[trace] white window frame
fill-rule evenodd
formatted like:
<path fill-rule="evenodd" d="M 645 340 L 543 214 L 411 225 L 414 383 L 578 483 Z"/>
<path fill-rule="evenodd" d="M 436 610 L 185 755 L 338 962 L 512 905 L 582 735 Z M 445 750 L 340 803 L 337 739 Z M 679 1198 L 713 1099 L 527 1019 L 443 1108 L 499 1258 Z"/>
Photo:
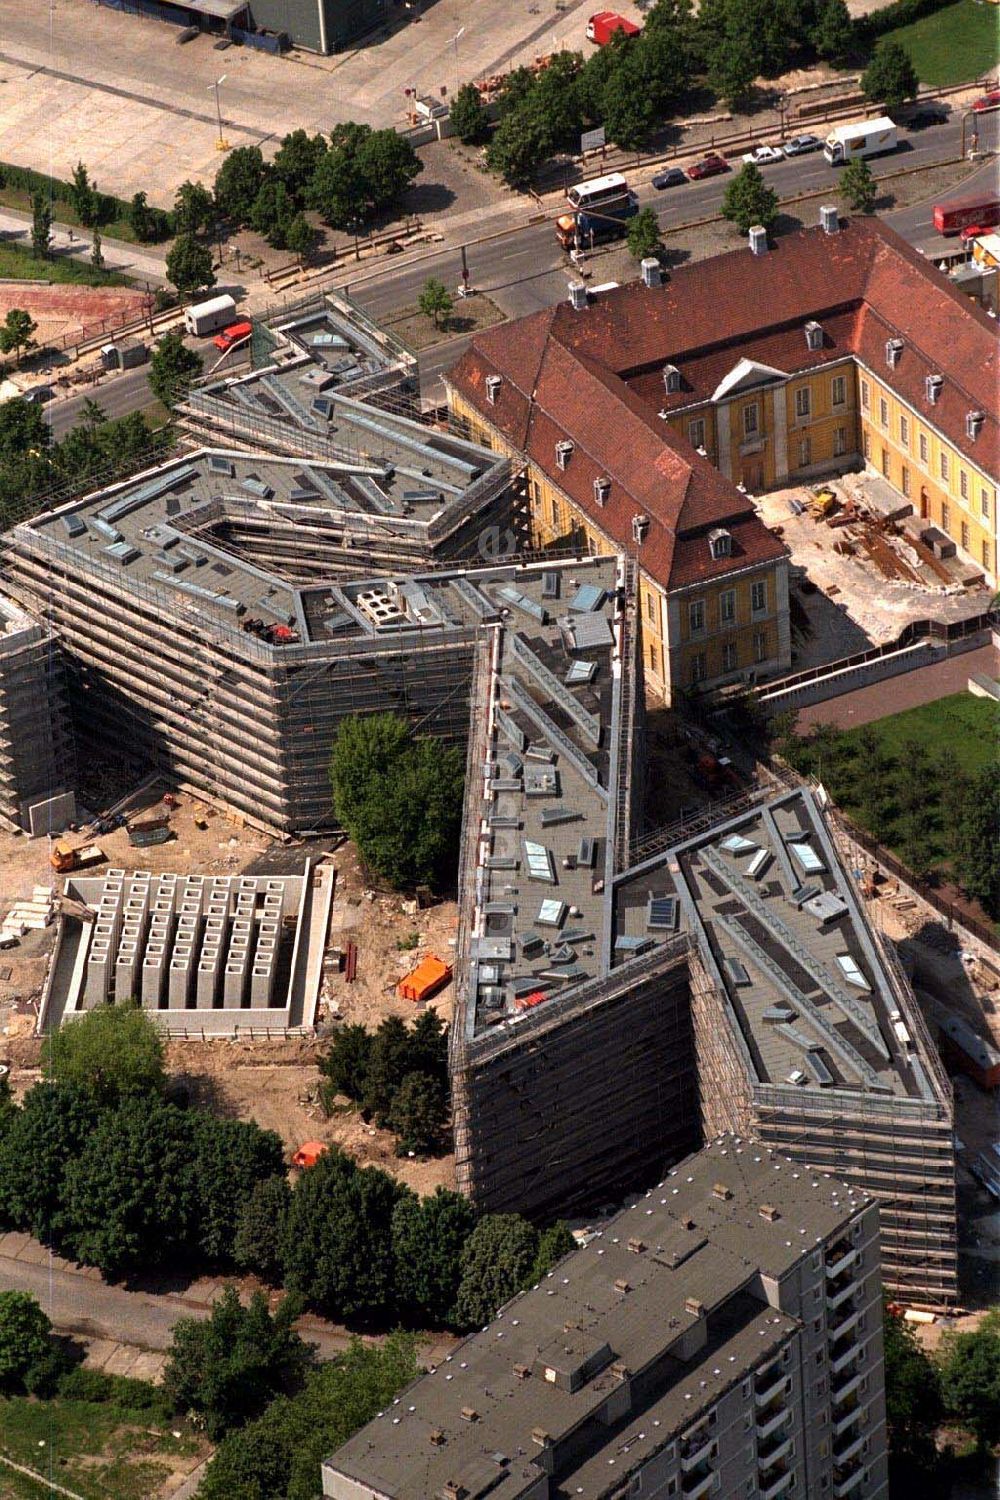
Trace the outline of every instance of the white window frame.
<path fill-rule="evenodd" d="M 746 404 L 743 408 L 743 431 L 745 439 L 751 440 L 760 436 L 760 413 L 759 402 L 755 401 Z"/>
<path fill-rule="evenodd" d="M 736 622 L 736 589 L 729 589 L 721 592 L 719 596 L 719 621 L 721 625 L 728 624 Z"/>
<path fill-rule="evenodd" d="M 737 670 L 738 662 L 737 642 L 733 640 L 723 642 L 722 653 L 722 669 L 723 673 Z"/>
<path fill-rule="evenodd" d="M 846 405 L 846 376 L 842 374 L 833 377 L 831 384 L 831 403 L 834 408 L 840 408 Z"/>
<path fill-rule="evenodd" d="M 760 614 L 767 611 L 767 579 L 760 579 L 751 581 L 751 609 L 754 614 Z"/>
<path fill-rule="evenodd" d="M 833 440 L 833 457 L 845 456 L 847 450 L 847 428 L 842 426 L 834 429 Z"/>
<path fill-rule="evenodd" d="M 866 411 L 870 410 L 870 389 L 869 382 L 865 379 L 861 379 L 861 403 L 862 409 Z"/>
<path fill-rule="evenodd" d="M 688 433 L 689 441 L 694 448 L 705 447 L 705 434 L 706 426 L 704 417 L 700 417 L 691 419 L 688 424 Z"/>
<path fill-rule="evenodd" d="M 688 606 L 688 619 L 689 633 L 693 636 L 702 634 L 706 627 L 705 599 L 690 600 Z"/>
<path fill-rule="evenodd" d="M 909 418 L 905 413 L 901 413 L 899 418 L 900 434 L 900 443 L 909 450 L 910 443 L 909 434 Z"/>
<path fill-rule="evenodd" d="M 797 421 L 807 419 L 811 416 L 811 391 L 809 386 L 803 386 L 796 389 L 795 394 L 795 413 Z"/>

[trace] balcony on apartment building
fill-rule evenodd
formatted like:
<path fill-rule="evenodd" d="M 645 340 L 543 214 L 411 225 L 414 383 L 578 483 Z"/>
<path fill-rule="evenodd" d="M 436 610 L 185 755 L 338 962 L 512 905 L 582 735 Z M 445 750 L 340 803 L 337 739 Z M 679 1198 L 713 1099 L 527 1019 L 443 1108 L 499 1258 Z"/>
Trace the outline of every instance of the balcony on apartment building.
<path fill-rule="evenodd" d="M 792 1469 L 788 1468 L 768 1479 L 761 1478 L 759 1482 L 759 1494 L 762 1500 L 775 1500 L 790 1489 L 794 1478 Z"/>
<path fill-rule="evenodd" d="M 836 1321 L 828 1320 L 827 1331 L 828 1337 L 831 1343 L 836 1343 L 843 1339 L 851 1330 L 857 1326 L 863 1315 L 863 1309 L 848 1303 L 841 1310 L 841 1316 Z"/>
<path fill-rule="evenodd" d="M 757 1449 L 758 1465 L 762 1473 L 772 1468 L 779 1463 L 790 1453 L 792 1444 L 791 1436 L 787 1432 L 779 1431 L 773 1435 L 771 1440 L 763 1442 L 758 1441 Z"/>
<path fill-rule="evenodd" d="M 858 1286 L 861 1279 L 861 1266 L 853 1265 L 839 1277 L 828 1283 L 826 1294 L 826 1303 L 828 1311 L 832 1312 L 842 1305 L 844 1301 L 854 1293 Z"/>
<path fill-rule="evenodd" d="M 680 1446 L 680 1460 L 682 1472 L 687 1473 L 708 1462 L 712 1456 L 712 1451 L 715 1439 L 708 1430 L 703 1430 L 695 1435 L 684 1440 Z"/>
<path fill-rule="evenodd" d="M 833 1445 L 833 1455 L 835 1466 L 842 1467 L 846 1465 L 861 1453 L 865 1440 L 864 1430 L 859 1430 L 845 1432 L 839 1441 L 835 1439 Z"/>
<path fill-rule="evenodd" d="M 831 1382 L 831 1398 L 834 1404 L 834 1417 L 842 1404 L 859 1388 L 864 1377 L 864 1371 L 849 1370 L 839 1383 Z"/>
<path fill-rule="evenodd" d="M 783 1401 L 773 1411 L 769 1410 L 758 1417 L 756 1424 L 756 1433 L 758 1444 L 766 1443 L 783 1424 L 791 1413 Z"/>
<path fill-rule="evenodd" d="M 864 1465 L 861 1459 L 857 1457 L 850 1465 L 834 1468 L 833 1483 L 833 1492 L 834 1500 L 843 1500 L 854 1493 L 863 1481 L 864 1475 Z"/>
<path fill-rule="evenodd" d="M 786 1389 L 787 1378 L 781 1366 L 776 1365 L 757 1375 L 755 1383 L 755 1405 L 758 1411 L 769 1405 L 779 1394 L 783 1395 Z"/>
<path fill-rule="evenodd" d="M 855 1265 L 858 1259 L 858 1251 L 846 1241 L 841 1239 L 827 1251 L 825 1271 L 828 1283 L 835 1281 L 847 1270 Z"/>
<path fill-rule="evenodd" d="M 857 1421 L 864 1408 L 856 1393 L 856 1387 L 862 1377 L 859 1375 L 853 1379 L 854 1390 L 842 1402 L 834 1404 L 832 1412 L 832 1431 L 835 1439 L 847 1430 L 851 1425 Z"/>
<path fill-rule="evenodd" d="M 719 1485 L 719 1478 L 715 1470 L 708 1467 L 703 1464 L 700 1468 L 682 1476 L 681 1481 L 681 1493 L 689 1500 L 699 1500 L 703 1497 L 713 1492 L 713 1487 Z"/>

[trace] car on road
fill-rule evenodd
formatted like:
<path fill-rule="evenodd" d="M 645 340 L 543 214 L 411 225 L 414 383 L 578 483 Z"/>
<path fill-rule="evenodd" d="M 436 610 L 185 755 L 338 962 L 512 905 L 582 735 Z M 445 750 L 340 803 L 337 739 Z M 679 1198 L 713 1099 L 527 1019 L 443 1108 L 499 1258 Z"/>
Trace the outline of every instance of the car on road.
<path fill-rule="evenodd" d="M 947 123 L 949 116 L 947 109 L 941 107 L 929 106 L 918 109 L 904 121 L 906 128 L 913 130 L 920 130 L 934 125 Z"/>
<path fill-rule="evenodd" d="M 687 175 L 690 180 L 694 181 L 728 172 L 730 168 L 729 163 L 721 156 L 711 152 L 706 157 L 687 168 Z"/>
<path fill-rule="evenodd" d="M 782 149 L 786 158 L 813 152 L 822 148 L 823 142 L 821 138 L 811 133 L 805 133 L 782 143 Z"/>
<path fill-rule="evenodd" d="M 253 331 L 253 324 L 248 321 L 240 321 L 225 328 L 213 340 L 214 346 L 224 352 L 249 339 Z"/>
<path fill-rule="evenodd" d="M 40 404 L 50 400 L 54 397 L 54 392 L 51 386 L 45 385 L 41 385 L 28 390 L 24 395 L 24 402 L 31 404 Z"/>
<path fill-rule="evenodd" d="M 684 170 L 678 167 L 674 167 L 657 172 L 651 180 L 654 189 L 661 190 L 686 183 L 688 179 Z"/>
<path fill-rule="evenodd" d="M 976 112 L 980 112 L 1000 107 L 1000 89 L 994 89 L 981 96 L 974 101 L 972 105 L 972 110 Z"/>
<path fill-rule="evenodd" d="M 781 161 L 784 157 L 784 151 L 778 146 L 762 145 L 743 155 L 742 159 L 743 163 L 761 166 Z"/>

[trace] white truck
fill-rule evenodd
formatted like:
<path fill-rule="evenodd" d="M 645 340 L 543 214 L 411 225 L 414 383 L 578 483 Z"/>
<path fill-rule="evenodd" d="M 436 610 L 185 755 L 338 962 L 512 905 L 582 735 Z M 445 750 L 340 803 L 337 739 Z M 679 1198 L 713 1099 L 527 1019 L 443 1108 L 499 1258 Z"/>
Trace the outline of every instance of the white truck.
<path fill-rule="evenodd" d="M 859 121 L 836 126 L 827 137 L 824 148 L 824 156 L 830 165 L 843 165 L 851 161 L 882 155 L 895 151 L 898 145 L 897 126 L 888 116 L 874 119 Z"/>
<path fill-rule="evenodd" d="M 228 293 L 191 306 L 184 310 L 184 324 L 188 333 L 197 336 L 209 335 L 233 322 L 236 316 L 236 305 L 234 300 Z"/>

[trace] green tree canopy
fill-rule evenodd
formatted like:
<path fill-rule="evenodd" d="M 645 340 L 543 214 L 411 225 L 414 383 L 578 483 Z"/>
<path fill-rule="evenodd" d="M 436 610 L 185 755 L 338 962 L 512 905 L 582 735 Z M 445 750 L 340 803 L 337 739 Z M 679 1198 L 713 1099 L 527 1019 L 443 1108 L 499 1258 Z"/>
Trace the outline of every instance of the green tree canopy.
<path fill-rule="evenodd" d="M 322 134 L 309 135 L 304 129 L 297 129 L 284 137 L 272 163 L 273 172 L 284 185 L 298 207 L 306 201 L 309 188 L 318 166 L 328 149 L 327 141 Z"/>
<path fill-rule="evenodd" d="M 941 1389 L 945 1405 L 974 1435 L 981 1448 L 990 1448 L 1000 1442 L 1000 1309 L 989 1313 L 976 1331 L 948 1334 L 943 1342 L 942 1352 Z"/>
<path fill-rule="evenodd" d="M 884 40 L 878 46 L 861 79 L 861 91 L 870 102 L 883 104 L 887 109 L 898 109 L 907 99 L 916 98 L 919 82 L 911 57 L 901 44 L 892 40 Z"/>
<path fill-rule="evenodd" d="M 886 1311 L 884 1318 L 884 1340 L 886 1413 L 891 1451 L 895 1459 L 907 1461 L 926 1461 L 932 1457 L 934 1450 L 933 1434 L 942 1410 L 937 1368 L 920 1346 L 912 1329 L 901 1317 Z"/>
<path fill-rule="evenodd" d="M 236 1289 L 229 1285 L 215 1302 L 208 1320 L 180 1319 L 175 1325 L 163 1378 L 166 1393 L 179 1411 L 197 1413 L 204 1421 L 209 1438 L 217 1442 L 226 1432 L 260 1414 L 275 1394 L 298 1386 L 311 1359 L 311 1351 L 292 1327 L 302 1307 L 299 1298 L 286 1296 L 272 1316 L 263 1293 L 255 1292 L 246 1306 L 241 1305 Z"/>
<path fill-rule="evenodd" d="M 284 232 L 285 247 L 295 255 L 301 264 L 307 264 L 315 253 L 322 239 L 322 233 L 302 212 L 298 212 L 289 222 Z"/>
<path fill-rule="evenodd" d="M 34 1297 L 21 1291 L 8 1290 L 0 1292 L 0 1391 L 9 1394 L 21 1391 L 32 1368 L 47 1360 L 51 1346 L 51 1322 Z"/>
<path fill-rule="evenodd" d="M 1000 776 L 995 762 L 985 767 L 968 781 L 965 795 L 961 800 L 956 836 L 956 872 L 967 893 L 980 902 L 992 919 L 1000 919 Z"/>
<path fill-rule="evenodd" d="M 441 327 L 441 319 L 447 319 L 453 309 L 453 300 L 442 281 L 432 277 L 427 279 L 418 297 L 418 306 L 421 313 L 426 316 L 432 318 L 435 328 Z"/>
<path fill-rule="evenodd" d="M 364 223 L 380 210 L 397 201 L 407 186 L 423 170 L 423 165 L 408 141 L 392 129 L 374 131 L 369 127 L 348 123 L 336 127 L 331 134 L 329 148 L 317 163 L 310 185 L 308 199 L 332 226 L 346 228 Z"/>
<path fill-rule="evenodd" d="M 12 308 L 7 311 L 4 321 L 0 326 L 0 352 L 5 354 L 15 350 L 17 364 L 20 365 L 23 353 L 34 346 L 34 336 L 38 326 L 27 311 L 16 308 Z"/>
<path fill-rule="evenodd" d="M 216 279 L 213 267 L 212 253 L 209 247 L 201 243 L 190 234 L 182 233 L 176 238 L 166 257 L 166 276 L 182 296 L 214 285 Z"/>
<path fill-rule="evenodd" d="M 566 1223 L 559 1219 L 540 1234 L 536 1260 L 530 1276 L 530 1284 L 537 1284 L 565 1256 L 578 1248 L 577 1243 Z"/>
<path fill-rule="evenodd" d="M 242 1210 L 249 1203 L 257 1185 L 278 1177 L 285 1171 L 283 1142 L 275 1132 L 263 1129 L 253 1121 L 221 1119 L 205 1111 L 190 1111 L 193 1136 L 193 1163 L 199 1206 L 194 1222 L 194 1248 L 209 1264 L 227 1266 L 232 1263 L 236 1236 Z"/>
<path fill-rule="evenodd" d="M 640 260 L 657 255 L 662 249 L 662 242 L 659 224 L 655 211 L 649 207 L 645 207 L 630 221 L 627 233 L 628 250 L 634 259 Z"/>
<path fill-rule="evenodd" d="M 485 1326 L 511 1297 L 527 1283 L 538 1256 L 539 1235 L 531 1224 L 517 1214 L 491 1214 L 481 1219 L 467 1240 L 461 1258 L 461 1279 L 456 1297 L 455 1316 L 459 1327 L 469 1329 Z"/>
<path fill-rule="evenodd" d="M 154 1096 L 161 1094 L 165 1080 L 163 1035 L 148 1014 L 131 1003 L 96 1007 L 64 1025 L 45 1039 L 42 1049 L 42 1065 L 44 1073 L 55 1082 L 90 1094 L 99 1106 L 114 1105 L 127 1098 Z"/>
<path fill-rule="evenodd" d="M 96 223 L 99 205 L 99 197 L 95 185 L 90 182 L 88 171 L 85 165 L 80 160 L 73 171 L 70 188 L 70 196 L 73 207 L 82 225 L 89 227 Z"/>
<path fill-rule="evenodd" d="M 280 1285 L 282 1278 L 282 1254 L 291 1194 L 287 1181 L 283 1175 L 275 1175 L 256 1183 L 239 1208 L 233 1246 L 233 1257 L 236 1267 L 243 1272 L 255 1274 L 270 1285 Z"/>
<path fill-rule="evenodd" d="M 176 191 L 173 214 L 176 229 L 179 234 L 196 235 L 211 228 L 215 217 L 216 207 L 211 191 L 200 181 L 185 180 Z"/>
<path fill-rule="evenodd" d="M 31 231 L 32 253 L 35 258 L 43 258 L 48 255 L 51 242 L 52 213 L 51 204 L 47 196 L 41 192 L 37 192 L 32 195 L 32 226 Z"/>
<path fill-rule="evenodd" d="M 394 1208 L 409 1191 L 375 1167 L 361 1169 L 341 1152 L 331 1149 L 314 1166 L 302 1172 L 293 1190 L 286 1228 L 283 1258 L 286 1287 L 300 1294 L 319 1310 L 336 1319 L 390 1317 L 396 1299 L 391 1227 Z"/>
<path fill-rule="evenodd" d="M 856 45 L 855 29 L 845 0 L 823 0 L 811 33 L 811 39 L 820 57 L 836 65 L 841 65 L 848 62 Z"/>
<path fill-rule="evenodd" d="M 98 1113 L 92 1095 L 44 1081 L 29 1090 L 20 1109 L 14 1111 L 0 1140 L 0 1216 L 8 1226 L 24 1230 L 46 1243 L 60 1243 L 68 1225 L 64 1209 L 66 1190 L 65 1176 L 68 1166 L 76 1161 L 93 1135 Z"/>
<path fill-rule="evenodd" d="M 288 229 L 296 212 L 294 200 L 282 180 L 273 175 L 265 179 L 255 200 L 249 218 L 250 226 L 266 238 L 273 247 L 281 249 L 286 247 Z"/>
<path fill-rule="evenodd" d="M 412 1153 L 416 1155 L 427 1155 L 439 1150 L 448 1118 L 448 1108 L 445 1090 L 437 1079 L 424 1072 L 415 1071 L 405 1074 L 394 1096 L 387 1117 L 387 1124 L 397 1137 L 396 1154 L 401 1157 Z"/>
<path fill-rule="evenodd" d="M 634 50 L 625 55 L 608 80 L 601 95 L 601 114 L 607 137 L 610 141 L 626 150 L 638 149 L 648 137 L 655 121 L 655 105 L 639 73 Z"/>
<path fill-rule="evenodd" d="M 777 193 L 766 184 L 759 167 L 752 163 L 746 163 L 727 186 L 723 198 L 722 215 L 734 223 L 741 233 L 746 234 L 752 226 L 757 225 L 770 229 L 777 217 L 779 202 Z"/>
<path fill-rule="evenodd" d="M 185 398 L 193 382 L 202 371 L 204 362 L 199 354 L 185 345 L 182 334 L 178 332 L 163 334 L 151 356 L 149 382 L 154 393 L 161 402 L 171 410 Z"/>
<path fill-rule="evenodd" d="M 486 151 L 486 160 L 490 170 L 498 174 L 512 186 L 523 187 L 529 182 L 537 169 L 549 156 L 553 148 L 553 142 L 545 121 L 529 107 L 512 110 L 503 115 Z"/>
<path fill-rule="evenodd" d="M 214 186 L 215 201 L 220 213 L 236 225 L 242 225 L 249 222 L 252 209 L 268 171 L 260 148 L 255 146 L 241 146 L 231 151 L 216 175 Z"/>
<path fill-rule="evenodd" d="M 357 844 L 365 863 L 378 875 L 398 888 L 424 883 L 439 887 L 454 878 L 461 819 L 465 760 L 461 751 L 412 733 L 404 718 L 391 713 L 349 718 L 340 725 L 333 749 L 330 772 L 336 816 Z"/>
<path fill-rule="evenodd" d="M 856 212 L 868 214 L 873 211 L 877 195 L 877 184 L 868 162 L 862 159 L 849 162 L 844 168 L 840 176 L 840 192 L 848 206 Z"/>
<path fill-rule="evenodd" d="M 746 109 L 754 95 L 757 78 L 761 71 L 760 51 L 752 35 L 737 33 L 711 45 L 707 77 L 710 88 L 730 107 L 737 110 Z"/>
<path fill-rule="evenodd" d="M 452 1321 L 461 1273 L 460 1267 L 463 1248 L 476 1222 L 476 1215 L 469 1201 L 461 1194 L 439 1187 L 434 1194 L 421 1199 L 409 1194 L 398 1202 L 393 1212 L 392 1235 L 397 1292 L 401 1308 L 420 1321 L 442 1326 Z"/>
<path fill-rule="evenodd" d="M 478 89 L 472 84 L 468 83 L 461 86 L 452 98 L 450 108 L 450 119 L 454 132 L 464 144 L 476 144 L 483 140 L 487 133 L 487 118 Z"/>

